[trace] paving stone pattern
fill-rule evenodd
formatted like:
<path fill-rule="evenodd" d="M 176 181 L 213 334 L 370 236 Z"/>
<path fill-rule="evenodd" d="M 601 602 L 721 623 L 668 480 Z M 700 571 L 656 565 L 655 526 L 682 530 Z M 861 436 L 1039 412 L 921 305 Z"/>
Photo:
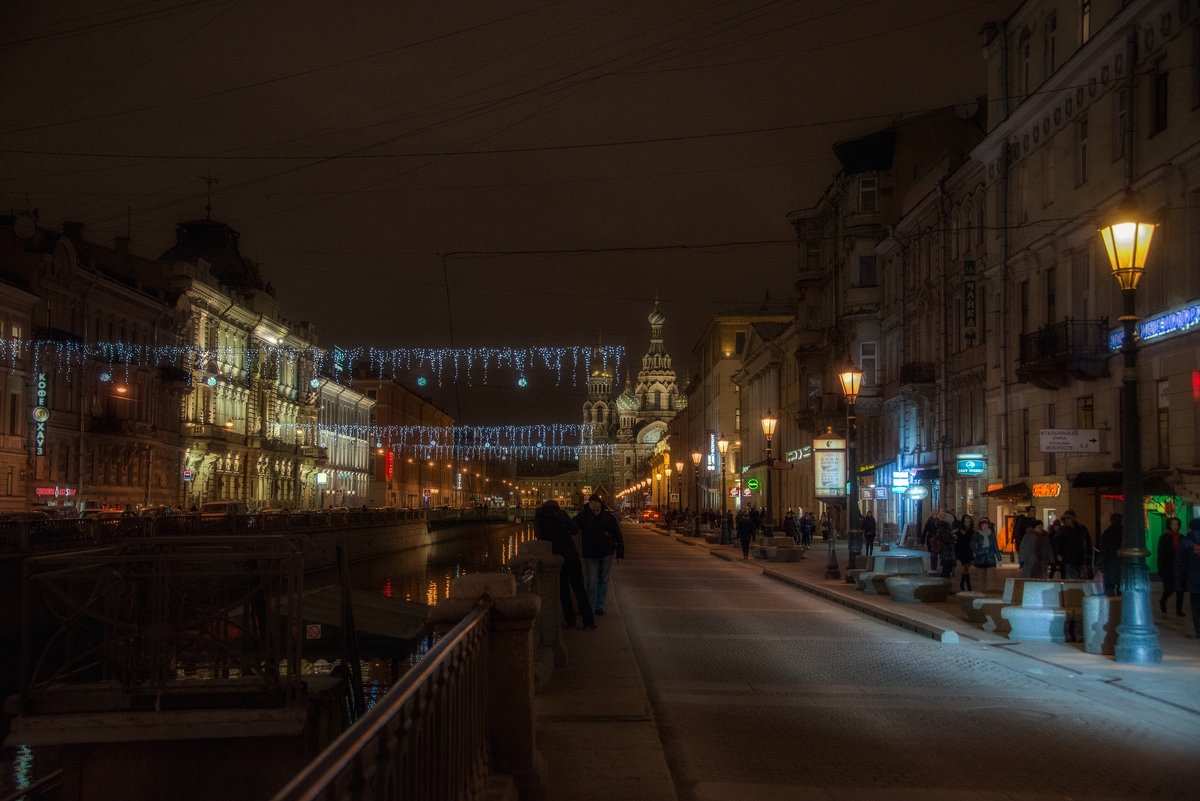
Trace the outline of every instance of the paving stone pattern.
<path fill-rule="evenodd" d="M 940 644 L 770 580 L 747 564 L 729 563 L 640 526 L 627 526 L 627 558 L 615 573 L 615 587 L 628 633 L 645 682 L 680 801 L 739 798 L 1088 799 L 1197 799 L 1200 793 L 1200 718 L 1164 715 L 1155 704 L 1097 683 L 1074 685 L 1034 659 L 975 644 Z"/>

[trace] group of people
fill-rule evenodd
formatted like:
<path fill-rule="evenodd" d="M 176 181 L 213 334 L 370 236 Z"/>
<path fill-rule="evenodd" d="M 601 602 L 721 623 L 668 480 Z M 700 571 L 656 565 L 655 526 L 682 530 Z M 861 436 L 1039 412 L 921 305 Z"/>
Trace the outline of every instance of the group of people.
<path fill-rule="evenodd" d="M 923 544 L 930 554 L 930 569 L 940 569 L 940 577 L 953 580 L 957 576 L 959 591 L 971 591 L 975 589 L 973 578 L 977 579 L 979 591 L 988 592 L 995 580 L 994 572 L 1000 561 L 1000 551 L 995 527 L 987 517 L 980 518 L 978 525 L 970 514 L 957 518 L 950 510 L 930 515 L 922 531 Z"/>
<path fill-rule="evenodd" d="M 592 494 L 582 511 L 572 517 L 553 500 L 546 501 L 534 514 L 535 538 L 551 542 L 553 554 L 562 557 L 559 587 L 564 625 L 574 628 L 577 618 L 581 618 L 584 630 L 596 629 L 595 616 L 603 616 L 613 559 L 624 559 L 624 543 L 618 519 L 605 505 L 601 496 Z M 580 536 L 580 546 L 576 548 L 575 537 Z"/>

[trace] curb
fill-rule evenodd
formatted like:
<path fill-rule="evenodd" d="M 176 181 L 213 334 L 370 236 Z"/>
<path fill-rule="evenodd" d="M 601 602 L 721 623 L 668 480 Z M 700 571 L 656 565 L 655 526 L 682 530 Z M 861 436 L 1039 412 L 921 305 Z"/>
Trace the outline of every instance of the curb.
<path fill-rule="evenodd" d="M 767 568 L 762 568 L 762 575 L 784 584 L 798 588 L 822 598 L 891 624 L 943 643 L 959 643 L 959 637 L 956 631 L 943 628 L 895 612 L 857 601 L 857 599 L 833 592 L 796 578 L 778 573 Z M 719 558 L 727 558 L 714 553 Z"/>

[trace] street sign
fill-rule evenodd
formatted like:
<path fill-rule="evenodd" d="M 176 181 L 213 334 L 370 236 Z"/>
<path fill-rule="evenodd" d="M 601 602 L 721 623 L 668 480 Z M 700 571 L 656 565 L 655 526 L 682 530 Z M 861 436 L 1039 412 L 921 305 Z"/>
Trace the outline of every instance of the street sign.
<path fill-rule="evenodd" d="M 741 493 L 741 489 L 737 487 L 729 487 L 728 492 L 729 496 L 734 498 L 738 497 Z"/>
<path fill-rule="evenodd" d="M 589 485 L 582 486 L 582 494 L 585 496 L 591 496 L 593 488 Z"/>
<path fill-rule="evenodd" d="M 759 482 L 757 478 L 751 478 L 747 480 L 746 485 L 750 490 L 754 490 L 759 488 Z"/>
<path fill-rule="evenodd" d="M 678 503 L 680 500 L 680 496 L 678 492 L 671 492 L 669 498 L 669 503 Z"/>
<path fill-rule="evenodd" d="M 752 497 L 753 490 L 748 488 L 741 490 L 742 497 Z"/>
<path fill-rule="evenodd" d="M 322 639 L 322 628 L 321 624 L 306 624 L 306 639 L 313 640 Z"/>
<path fill-rule="evenodd" d="M 1040 429 L 1039 434 L 1039 440 L 1040 452 L 1045 453 L 1072 452 L 1082 452 L 1099 453 L 1099 431 L 1095 429 Z"/>

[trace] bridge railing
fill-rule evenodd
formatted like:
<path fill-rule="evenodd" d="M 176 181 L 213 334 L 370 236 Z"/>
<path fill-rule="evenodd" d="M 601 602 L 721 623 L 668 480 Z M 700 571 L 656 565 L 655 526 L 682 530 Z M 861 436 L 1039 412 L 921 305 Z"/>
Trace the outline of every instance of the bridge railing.
<path fill-rule="evenodd" d="M 311 764 L 273 797 L 272 801 L 358 801 L 368 799 L 422 799 L 426 801 L 463 801 L 480 797 L 485 787 L 489 770 L 488 705 L 488 653 L 491 601 L 481 602 L 434 645 L 422 659 L 355 725 L 348 729 Z"/>

